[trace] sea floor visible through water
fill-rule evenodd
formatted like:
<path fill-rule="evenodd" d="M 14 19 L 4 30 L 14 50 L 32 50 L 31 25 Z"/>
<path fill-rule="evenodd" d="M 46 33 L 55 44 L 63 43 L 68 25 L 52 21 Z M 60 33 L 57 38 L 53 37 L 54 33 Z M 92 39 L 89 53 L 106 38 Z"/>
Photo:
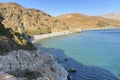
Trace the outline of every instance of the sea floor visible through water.
<path fill-rule="evenodd" d="M 81 32 L 83 33 L 71 34 L 62 36 L 54 37 L 49 38 L 38 41 L 35 45 L 44 53 L 48 53 L 52 54 L 56 57 L 59 58 L 59 62 L 66 68 L 74 68 L 78 71 L 75 73 L 69 73 L 69 75 L 73 77 L 73 80 L 120 80 L 120 29 L 110 29 L 106 30 L 88 30 Z"/>

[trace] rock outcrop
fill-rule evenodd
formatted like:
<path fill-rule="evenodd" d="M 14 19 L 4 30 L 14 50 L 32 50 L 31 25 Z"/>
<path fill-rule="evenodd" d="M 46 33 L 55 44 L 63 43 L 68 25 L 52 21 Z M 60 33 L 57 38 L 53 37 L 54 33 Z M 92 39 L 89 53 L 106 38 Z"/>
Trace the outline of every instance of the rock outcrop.
<path fill-rule="evenodd" d="M 28 51 L 20 50 L 18 51 L 13 51 L 9 53 L 10 54 L 4 56 L 0 56 L 0 71 L 5 73 L 5 75 L 2 74 L 4 73 L 0 73 L 0 78 L 2 75 L 4 79 L 4 77 L 4 76 L 8 76 L 11 75 L 10 78 L 15 78 L 13 77 L 17 78 L 14 80 L 33 80 L 31 79 L 40 80 L 67 80 L 68 73 L 67 72 L 61 65 L 57 63 L 53 56 L 49 54 L 42 54 L 38 51 L 32 51 L 34 52 L 30 51 L 32 52 Z M 12 80 L 10 79 L 5 79 L 6 80 Z"/>

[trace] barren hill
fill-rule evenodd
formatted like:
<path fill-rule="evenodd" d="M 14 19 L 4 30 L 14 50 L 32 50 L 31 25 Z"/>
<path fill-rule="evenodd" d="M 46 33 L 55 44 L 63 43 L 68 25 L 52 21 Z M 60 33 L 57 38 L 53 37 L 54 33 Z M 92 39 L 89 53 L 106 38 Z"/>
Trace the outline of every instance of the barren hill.
<path fill-rule="evenodd" d="M 28 9 L 21 6 L 15 3 L 0 3 L 0 17 L 1 15 L 4 19 L 3 22 L 2 22 L 5 27 L 8 28 L 12 28 L 13 31 L 24 32 L 26 32 L 31 35 L 34 34 L 42 34 L 46 33 L 55 32 L 63 30 L 68 29 L 68 26 L 64 23 L 55 18 L 48 14 L 47 14 L 44 12 L 40 10 L 32 9 Z"/>
<path fill-rule="evenodd" d="M 120 20 L 120 14 L 110 13 L 108 14 L 102 15 L 100 16 L 106 18 L 111 19 Z"/>
<path fill-rule="evenodd" d="M 77 13 L 70 13 L 72 14 L 67 14 L 59 16 L 57 18 L 62 21 L 66 23 L 67 24 L 71 25 L 71 27 L 80 27 L 84 29 L 90 29 L 97 28 L 101 28 L 116 27 L 120 27 L 120 21 L 111 19 L 106 19 L 101 17 L 95 16 L 89 16 Z"/>

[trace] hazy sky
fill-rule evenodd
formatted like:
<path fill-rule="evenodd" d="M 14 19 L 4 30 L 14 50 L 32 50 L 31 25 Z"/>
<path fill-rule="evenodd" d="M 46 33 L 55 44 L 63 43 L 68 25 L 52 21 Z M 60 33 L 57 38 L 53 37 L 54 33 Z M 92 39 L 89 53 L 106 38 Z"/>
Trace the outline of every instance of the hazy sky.
<path fill-rule="evenodd" d="M 68 13 L 81 13 L 89 15 L 99 15 L 109 13 L 120 13 L 120 0 L 0 0 L 0 2 L 15 2 L 25 7 L 30 8 L 35 8 L 43 11 L 46 12 L 51 15 L 55 16 Z"/>

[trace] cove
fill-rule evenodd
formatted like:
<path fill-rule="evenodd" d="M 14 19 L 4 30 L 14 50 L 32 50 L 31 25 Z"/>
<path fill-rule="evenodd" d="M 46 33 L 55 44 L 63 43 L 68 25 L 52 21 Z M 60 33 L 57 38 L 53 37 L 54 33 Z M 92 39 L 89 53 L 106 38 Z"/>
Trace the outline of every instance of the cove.
<path fill-rule="evenodd" d="M 53 37 L 41 40 L 39 41 L 41 42 L 37 42 L 36 45 L 42 52 L 50 53 L 57 57 L 59 57 L 63 66 L 70 66 L 76 68 L 77 68 L 77 73 L 71 74 L 74 79 L 75 80 L 119 80 L 120 78 L 120 29 L 109 29 L 107 30 L 88 30 L 81 32 L 83 33 L 65 35 L 63 36 Z M 68 57 L 68 61 L 66 61 L 65 63 L 64 58 Z"/>

